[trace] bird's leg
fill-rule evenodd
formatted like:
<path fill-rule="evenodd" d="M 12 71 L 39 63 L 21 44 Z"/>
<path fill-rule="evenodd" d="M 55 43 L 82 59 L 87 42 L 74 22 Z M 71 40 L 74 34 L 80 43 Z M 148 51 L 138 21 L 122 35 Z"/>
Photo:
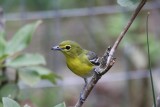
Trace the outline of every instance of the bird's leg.
<path fill-rule="evenodd" d="M 83 103 L 85 100 L 83 96 L 83 92 L 84 92 L 86 87 L 88 84 L 88 79 L 86 78 L 84 78 L 85 84 L 80 94 L 80 99 Z"/>
<path fill-rule="evenodd" d="M 97 75 L 97 76 L 101 77 L 102 76 L 101 71 L 103 71 L 103 70 L 106 66 L 108 58 L 110 54 L 109 55 L 111 48 L 111 46 L 109 46 L 107 50 L 104 54 L 102 58 L 101 56 L 101 58 L 99 62 L 99 58 L 98 59 L 99 63 L 100 61 L 100 65 L 95 67 L 94 70 L 94 71 Z"/>
<path fill-rule="evenodd" d="M 99 66 L 97 68 L 96 66 L 93 70 L 97 75 L 101 76 L 101 74 Z"/>

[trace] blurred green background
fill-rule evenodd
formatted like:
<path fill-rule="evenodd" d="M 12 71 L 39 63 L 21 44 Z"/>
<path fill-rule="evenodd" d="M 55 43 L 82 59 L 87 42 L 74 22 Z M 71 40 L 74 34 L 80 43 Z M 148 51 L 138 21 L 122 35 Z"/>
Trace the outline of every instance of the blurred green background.
<path fill-rule="evenodd" d="M 121 32 L 133 13 L 134 8 L 123 7 L 118 4 L 116 0 L 45 0 L 1 0 L 0 5 L 4 11 L 4 17 L 6 21 L 5 29 L 7 33 L 7 39 L 9 40 L 18 29 L 26 24 L 41 19 L 43 22 L 38 28 L 35 33 L 31 43 L 27 49 L 23 52 L 41 53 L 45 56 L 47 63 L 47 67 L 63 78 L 57 80 L 57 85 L 54 85 L 47 81 L 41 81 L 33 87 L 27 86 L 19 81 L 20 91 L 18 95 L 18 101 L 23 105 L 27 103 L 32 107 L 52 107 L 55 105 L 64 101 L 68 107 L 74 105 L 79 97 L 79 94 L 83 85 L 83 80 L 72 73 L 66 66 L 64 56 L 60 53 L 51 51 L 51 47 L 64 40 L 72 40 L 77 42 L 82 45 L 83 48 L 94 51 L 101 57 L 109 45 L 112 46 L 118 36 Z M 146 39 L 146 22 L 147 12 L 150 11 L 149 22 L 149 35 L 151 56 L 151 60 L 156 96 L 160 91 L 160 77 L 159 79 L 160 71 L 160 41 L 160 0 L 152 0 L 147 3 L 139 14 L 122 41 L 117 51 L 115 56 L 117 59 L 115 64 L 112 68 L 98 83 L 89 96 L 83 107 L 151 107 L 153 104 L 150 81 L 148 70 L 147 48 Z"/>

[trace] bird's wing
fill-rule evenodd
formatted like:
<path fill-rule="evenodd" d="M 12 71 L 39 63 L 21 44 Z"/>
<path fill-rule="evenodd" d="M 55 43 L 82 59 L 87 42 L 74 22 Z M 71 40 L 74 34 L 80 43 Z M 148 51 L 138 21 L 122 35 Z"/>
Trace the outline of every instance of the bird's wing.
<path fill-rule="evenodd" d="M 88 51 L 86 54 L 90 62 L 95 65 L 98 66 L 100 63 L 98 56 L 96 55 L 97 54 L 91 51 Z"/>

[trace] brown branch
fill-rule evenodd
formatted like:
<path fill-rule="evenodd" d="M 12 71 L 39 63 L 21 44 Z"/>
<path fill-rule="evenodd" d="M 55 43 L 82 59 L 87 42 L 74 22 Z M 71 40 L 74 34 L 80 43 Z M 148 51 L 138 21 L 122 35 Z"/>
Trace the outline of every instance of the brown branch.
<path fill-rule="evenodd" d="M 124 29 L 118 37 L 116 41 L 111 49 L 109 47 L 107 50 L 104 54 L 101 59 L 101 63 L 100 66 L 95 69 L 95 71 L 98 73 L 94 73 L 94 74 L 91 80 L 87 86 L 85 88 L 82 94 L 81 93 L 81 97 L 83 98 L 83 102 L 80 98 L 77 102 L 75 106 L 76 107 L 82 107 L 83 104 L 87 98 L 93 88 L 98 81 L 101 77 L 103 75 L 107 72 L 108 72 L 110 68 L 114 65 L 115 61 L 115 58 L 113 58 L 114 53 L 122 39 L 130 27 L 136 17 L 142 8 L 145 4 L 147 0 L 142 0 L 135 10 L 131 17 L 131 18 L 128 23 Z"/>

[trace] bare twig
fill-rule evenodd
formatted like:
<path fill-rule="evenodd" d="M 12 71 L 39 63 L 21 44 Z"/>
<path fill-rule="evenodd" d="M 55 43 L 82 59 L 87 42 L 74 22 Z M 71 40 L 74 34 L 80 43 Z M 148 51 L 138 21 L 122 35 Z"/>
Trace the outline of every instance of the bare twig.
<path fill-rule="evenodd" d="M 83 102 L 80 98 L 77 102 L 75 106 L 76 107 L 82 107 L 82 106 L 84 102 L 87 98 L 93 88 L 98 81 L 101 77 L 103 75 L 107 72 L 108 72 L 110 68 L 114 65 L 115 61 L 115 58 L 113 58 L 114 53 L 122 39 L 126 33 L 136 17 L 146 2 L 148 0 L 142 0 L 139 5 L 138 5 L 136 9 L 131 17 L 131 18 L 128 23 L 124 29 L 118 37 L 116 41 L 111 49 L 109 47 L 102 57 L 100 66 L 95 69 L 97 70 L 94 70 L 98 73 L 94 73 L 94 74 L 91 80 L 88 85 L 87 85 L 85 89 L 81 95 L 81 97 L 83 98 Z"/>
<path fill-rule="evenodd" d="M 150 53 L 150 49 L 149 45 L 150 47 L 149 40 L 148 27 L 148 23 L 150 12 L 148 12 L 146 22 L 146 37 L 147 41 L 146 39 L 147 43 L 147 48 L 148 60 L 148 64 L 149 62 L 148 66 L 150 77 L 151 86 L 153 99 L 154 105 L 154 107 L 156 107 L 156 100 L 154 87 L 153 78 L 151 66 L 151 60 Z"/>

